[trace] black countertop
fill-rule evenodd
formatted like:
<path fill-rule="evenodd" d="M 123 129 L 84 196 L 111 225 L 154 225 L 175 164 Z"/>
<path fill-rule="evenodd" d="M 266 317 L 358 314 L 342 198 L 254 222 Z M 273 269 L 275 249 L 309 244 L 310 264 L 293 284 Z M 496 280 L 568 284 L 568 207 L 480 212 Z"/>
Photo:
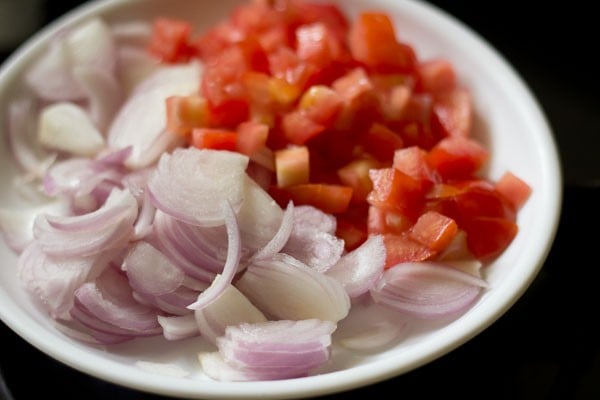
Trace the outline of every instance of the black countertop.
<path fill-rule="evenodd" d="M 591 7 L 582 0 L 559 3 L 509 0 L 502 2 L 432 0 L 431 2 L 471 27 L 505 56 L 527 83 L 541 104 L 553 129 L 563 163 L 564 183 L 563 210 L 555 242 L 545 264 L 530 288 L 510 310 L 490 327 L 454 351 L 420 368 L 393 379 L 350 392 L 327 396 L 332 399 L 354 395 L 365 396 L 387 393 L 399 398 L 430 398 L 434 396 L 494 399 L 600 399 L 600 333 L 597 325 L 600 270 L 594 250 L 598 245 L 600 190 L 600 164 L 597 152 L 600 147 L 600 82 L 598 66 L 589 59 L 598 48 Z M 0 398 L 22 400 L 40 397 L 39 393 L 59 399 L 141 399 L 156 400 L 164 398 L 134 391 L 92 378 L 55 361 L 31 346 L 0 322 Z M 45 2 L 41 26 L 83 2 L 73 1 Z M 3 57 L 9 56 L 11 49 L 4 49 Z"/>

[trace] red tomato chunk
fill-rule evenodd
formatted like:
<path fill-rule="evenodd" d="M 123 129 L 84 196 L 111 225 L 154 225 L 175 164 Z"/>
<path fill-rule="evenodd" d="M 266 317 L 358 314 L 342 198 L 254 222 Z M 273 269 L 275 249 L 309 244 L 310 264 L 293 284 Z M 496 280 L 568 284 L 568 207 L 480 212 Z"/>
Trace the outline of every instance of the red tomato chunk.
<path fill-rule="evenodd" d="M 156 21 L 149 51 L 165 63 L 177 63 L 197 59 L 205 65 L 198 93 L 188 97 L 172 97 L 167 102 L 168 131 L 186 138 L 190 146 L 238 151 L 249 156 L 252 166 L 259 165 L 261 172 L 260 184 L 284 207 L 291 199 L 297 204 L 310 204 L 336 216 L 338 221 L 337 234 L 344 239 L 348 250 L 356 248 L 372 234 L 383 234 L 388 253 L 387 268 L 403 261 L 421 261 L 437 257 L 460 237 L 466 236 L 463 252 L 485 261 L 498 255 L 510 244 L 517 232 L 516 213 L 525 203 L 531 192 L 529 185 L 509 171 L 496 183 L 485 179 L 481 173 L 491 154 L 471 136 L 473 108 L 471 94 L 460 84 L 452 64 L 446 59 L 420 60 L 412 45 L 404 41 L 389 17 L 379 11 L 364 12 L 351 22 L 336 5 L 295 0 L 252 1 L 237 7 L 226 19 L 210 30 L 196 34 L 187 21 L 162 18 Z"/>

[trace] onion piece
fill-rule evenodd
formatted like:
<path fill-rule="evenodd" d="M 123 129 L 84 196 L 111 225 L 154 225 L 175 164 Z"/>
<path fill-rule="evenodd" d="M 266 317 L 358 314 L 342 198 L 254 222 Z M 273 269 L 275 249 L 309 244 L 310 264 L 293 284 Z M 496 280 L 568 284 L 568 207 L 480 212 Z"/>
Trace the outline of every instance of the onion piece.
<path fill-rule="evenodd" d="M 193 148 L 178 148 L 171 154 L 166 153 L 161 156 L 156 171 L 150 178 L 148 184 L 149 193 L 156 208 L 175 218 L 190 224 L 204 226 L 214 226 L 223 225 L 224 215 L 220 207 L 214 206 L 227 201 L 235 211 L 239 210 L 244 200 L 245 169 L 248 163 L 248 158 L 242 154 L 226 151 L 204 150 Z"/>
<path fill-rule="evenodd" d="M 193 313 L 181 316 L 158 316 L 158 321 L 162 328 L 163 334 L 166 339 L 171 341 L 184 339 L 196 336 L 200 333 Z"/>
<path fill-rule="evenodd" d="M 201 335 L 209 342 L 216 345 L 216 338 L 225 334 L 225 329 L 229 326 L 244 323 L 248 323 L 265 322 L 267 319 L 262 312 L 251 303 L 235 286 L 229 285 L 220 295 L 217 299 L 210 304 L 200 309 L 194 311 L 195 319 Z"/>
<path fill-rule="evenodd" d="M 37 242 L 33 242 L 20 253 L 18 261 L 18 276 L 20 281 L 29 292 L 35 295 L 53 318 L 63 318 L 67 315 L 73 304 L 75 290 L 88 279 L 96 276 L 106 264 L 108 260 L 104 257 L 60 258 L 52 258 L 45 254 Z"/>
<path fill-rule="evenodd" d="M 324 272 L 337 263 L 344 251 L 344 241 L 335 236 L 336 220 L 331 216 L 326 214 L 317 208 L 309 206 L 302 206 L 295 212 L 294 219 L 294 225 L 289 239 L 282 252 L 290 255 L 311 267 L 320 272 Z"/>
<path fill-rule="evenodd" d="M 201 293 L 196 301 L 187 307 L 191 310 L 199 310 L 210 304 L 224 292 L 232 281 L 237 272 L 241 255 L 241 240 L 236 217 L 230 205 L 227 202 L 222 208 L 225 218 L 228 240 L 227 258 L 221 274 L 218 274 L 214 279 L 210 287 Z"/>
<path fill-rule="evenodd" d="M 383 274 L 384 270 L 386 255 L 386 248 L 381 235 L 371 235 L 361 246 L 346 254 L 332 267 L 325 274 L 341 282 L 351 298 L 360 296 L 367 292 Z"/>
<path fill-rule="evenodd" d="M 402 318 L 396 311 L 382 305 L 374 303 L 370 298 L 363 298 L 355 302 L 352 307 L 351 311 L 347 317 L 338 323 L 338 327 L 333 336 L 333 341 L 350 350 L 370 354 L 383 351 L 395 345 L 405 339 L 410 332 L 411 322 L 410 318 Z"/>
<path fill-rule="evenodd" d="M 484 280 L 449 266 L 430 262 L 423 262 L 419 263 L 402 263 L 385 271 L 381 278 L 370 291 L 372 297 L 376 302 L 390 307 L 399 312 L 423 319 L 436 319 L 445 317 L 465 311 L 476 301 L 487 284 Z"/>
<path fill-rule="evenodd" d="M 333 322 L 311 319 L 296 321 L 283 320 L 249 324 L 245 323 L 237 326 L 228 326 L 225 336 L 217 338 L 218 353 L 204 353 L 199 355 L 200 362 L 203 370 L 210 377 L 217 380 L 227 380 L 244 381 L 288 379 L 307 376 L 313 371 L 326 363 L 330 357 L 331 334 L 335 331 L 336 326 Z"/>
<path fill-rule="evenodd" d="M 38 134 L 38 139 L 41 144 L 49 148 L 75 155 L 86 156 L 93 156 L 99 152 L 105 145 L 103 136 L 94 125 L 87 113 L 83 108 L 73 103 L 65 102 L 59 102 L 45 107 L 41 112 L 39 117 Z"/>
<path fill-rule="evenodd" d="M 342 285 L 336 280 L 320 273 L 288 255 L 284 254 L 279 254 L 268 260 L 261 260 L 248 265 L 244 273 L 237 281 L 235 285 L 244 294 L 265 314 L 279 319 L 296 320 L 315 318 L 322 320 L 337 322 L 345 317 L 348 313 L 351 305 L 349 297 Z"/>
<path fill-rule="evenodd" d="M 125 270 L 131 286 L 136 292 L 156 296 L 158 296 L 175 291 L 184 282 L 184 273 L 170 262 L 162 253 L 150 244 L 143 241 L 139 241 L 130 247 L 129 251 L 122 265 L 122 269 Z"/>
<path fill-rule="evenodd" d="M 75 305 L 71 311 L 71 315 L 88 327 L 113 334 L 124 335 L 129 334 L 133 337 L 158 335 L 163 331 L 157 320 L 158 309 L 141 304 L 134 299 L 126 277 L 115 268 L 109 267 L 94 281 L 85 283 L 75 291 Z"/>
<path fill-rule="evenodd" d="M 151 75 L 142 82 L 125 102 L 115 117 L 109 129 L 107 140 L 109 147 L 117 149 L 132 146 L 132 153 L 126 164 L 129 168 L 136 169 L 151 165 L 166 151 L 170 151 L 181 142 L 181 138 L 166 132 L 166 110 L 165 99 L 173 95 L 187 95 L 197 92 L 200 82 L 200 66 L 196 63 L 183 65 L 164 67 Z"/>
<path fill-rule="evenodd" d="M 78 67 L 73 70 L 74 77 L 80 85 L 85 94 L 87 99 L 90 119 L 104 137 L 111 122 L 123 101 L 123 95 L 122 90 L 114 75 L 107 71 L 96 68 Z"/>
<path fill-rule="evenodd" d="M 258 251 L 251 257 L 250 262 L 257 260 L 269 258 L 280 252 L 288 241 L 293 229 L 294 223 L 294 207 L 293 202 L 290 201 L 283 216 L 279 230 L 277 232 L 267 244 Z"/>
<path fill-rule="evenodd" d="M 65 257 L 70 256 L 88 256 L 100 253 L 106 250 L 123 248 L 127 246 L 133 235 L 133 224 L 137 215 L 137 202 L 129 191 L 115 189 L 102 207 L 91 213 L 79 216 L 60 217 L 47 215 L 38 215 L 35 220 L 33 229 L 34 237 L 39 243 L 46 254 Z"/>

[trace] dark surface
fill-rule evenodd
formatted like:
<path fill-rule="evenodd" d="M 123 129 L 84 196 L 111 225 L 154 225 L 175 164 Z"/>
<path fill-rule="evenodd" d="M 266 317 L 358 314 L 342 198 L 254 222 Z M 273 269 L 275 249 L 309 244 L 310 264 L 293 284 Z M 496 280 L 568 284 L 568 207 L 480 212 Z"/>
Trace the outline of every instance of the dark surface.
<path fill-rule="evenodd" d="M 600 143 L 600 106 L 598 65 L 587 58 L 597 51 L 598 34 L 593 32 L 593 14 L 583 1 L 562 2 L 555 6 L 544 2 L 527 2 L 443 1 L 431 1 L 464 22 L 499 50 L 521 75 L 533 91 L 546 113 L 559 145 L 565 178 L 563 212 L 555 243 L 544 266 L 534 283 L 514 307 L 489 328 L 467 343 L 438 360 L 402 376 L 369 387 L 326 397 L 340 399 L 352 395 L 367 396 L 388 393 L 395 398 L 457 398 L 508 399 L 600 399 L 600 333 L 597 327 L 599 269 L 597 252 L 598 242 L 597 228 L 600 224 L 597 208 L 600 200 L 600 164 L 596 153 Z M 0 395 L 18 400 L 39 398 L 39 392 L 57 399 L 142 399 L 157 400 L 162 398 L 115 386 L 80 373 L 55 361 L 26 343 L 4 325 L 0 325 Z M 82 2 L 78 1 L 47 2 L 45 24 Z"/>

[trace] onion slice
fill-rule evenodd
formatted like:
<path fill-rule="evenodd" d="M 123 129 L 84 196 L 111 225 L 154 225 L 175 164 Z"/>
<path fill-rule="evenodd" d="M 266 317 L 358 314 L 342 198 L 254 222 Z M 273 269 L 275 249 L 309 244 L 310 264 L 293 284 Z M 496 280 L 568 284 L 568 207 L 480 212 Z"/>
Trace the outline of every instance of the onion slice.
<path fill-rule="evenodd" d="M 482 289 L 487 287 L 487 283 L 482 279 L 449 266 L 430 262 L 422 262 L 420 263 L 402 263 L 385 271 L 381 278 L 370 291 L 372 298 L 378 303 L 384 304 L 399 312 L 423 319 L 438 319 L 459 313 L 468 309 L 476 300 L 481 295 Z"/>
<path fill-rule="evenodd" d="M 204 353 L 199 355 L 200 362 L 205 373 L 210 377 L 217 380 L 229 380 L 244 381 L 288 379 L 307 376 L 313 371 L 326 363 L 330 357 L 331 334 L 336 330 L 336 324 L 328 321 L 322 321 L 314 319 L 296 321 L 284 320 L 250 324 L 246 323 L 226 328 L 225 336 L 217 338 L 218 353 Z"/>
<path fill-rule="evenodd" d="M 204 150 L 193 148 L 177 148 L 172 154 L 166 153 L 161 156 L 156 170 L 149 179 L 148 188 L 152 201 L 156 208 L 175 218 L 191 224 L 205 226 L 214 226 L 223 225 L 224 215 L 221 208 L 215 206 L 227 201 L 235 211 L 239 210 L 244 200 L 245 169 L 248 163 L 248 158 L 242 154 L 226 151 Z"/>
<path fill-rule="evenodd" d="M 349 297 L 341 283 L 332 278 L 322 274 L 290 256 L 281 253 L 268 260 L 261 260 L 248 265 L 244 273 L 236 282 L 236 287 L 243 293 L 265 314 L 279 319 L 298 320 L 314 318 L 336 322 L 344 318 L 348 313 L 351 305 Z"/>

